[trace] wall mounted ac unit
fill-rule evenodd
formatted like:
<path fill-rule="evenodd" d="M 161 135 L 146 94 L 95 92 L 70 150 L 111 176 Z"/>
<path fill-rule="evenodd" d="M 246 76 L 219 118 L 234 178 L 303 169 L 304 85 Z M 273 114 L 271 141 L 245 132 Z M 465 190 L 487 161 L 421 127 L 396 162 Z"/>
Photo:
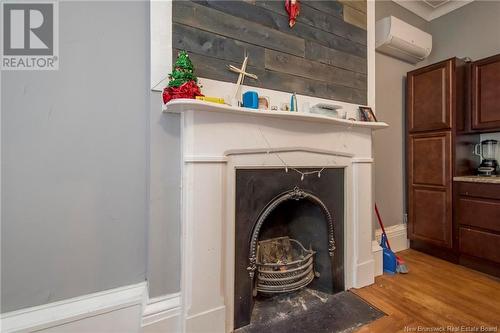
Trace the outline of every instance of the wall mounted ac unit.
<path fill-rule="evenodd" d="M 418 63 L 428 57 L 432 49 L 432 35 L 425 32 L 393 16 L 388 16 L 376 22 L 376 50 L 380 52 L 408 62 L 414 64 Z"/>

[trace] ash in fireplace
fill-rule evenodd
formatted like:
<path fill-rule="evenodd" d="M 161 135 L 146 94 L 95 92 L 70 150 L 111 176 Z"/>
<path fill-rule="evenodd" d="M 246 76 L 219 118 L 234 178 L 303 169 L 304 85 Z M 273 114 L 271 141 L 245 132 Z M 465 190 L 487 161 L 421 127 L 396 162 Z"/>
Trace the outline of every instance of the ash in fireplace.
<path fill-rule="evenodd" d="M 308 288 L 304 288 L 296 292 L 281 294 L 269 297 L 263 296 L 257 296 L 252 315 L 251 324 L 236 330 L 235 333 L 261 333 L 265 332 L 282 333 L 308 333 L 313 332 L 317 333 L 352 332 L 361 326 L 384 315 L 383 313 L 365 302 L 355 295 L 347 291 L 332 295 Z"/>

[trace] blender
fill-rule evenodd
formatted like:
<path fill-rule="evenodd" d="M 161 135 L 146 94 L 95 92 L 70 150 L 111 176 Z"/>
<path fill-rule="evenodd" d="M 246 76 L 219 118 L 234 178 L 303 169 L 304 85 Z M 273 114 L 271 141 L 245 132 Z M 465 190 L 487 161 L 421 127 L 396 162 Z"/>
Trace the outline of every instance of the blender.
<path fill-rule="evenodd" d="M 474 154 L 481 157 L 481 163 L 478 169 L 478 175 L 483 176 L 491 176 L 496 175 L 496 170 L 498 166 L 498 163 L 496 159 L 498 152 L 498 141 L 490 139 L 491 140 L 485 140 L 480 143 L 475 145 L 474 150 Z"/>

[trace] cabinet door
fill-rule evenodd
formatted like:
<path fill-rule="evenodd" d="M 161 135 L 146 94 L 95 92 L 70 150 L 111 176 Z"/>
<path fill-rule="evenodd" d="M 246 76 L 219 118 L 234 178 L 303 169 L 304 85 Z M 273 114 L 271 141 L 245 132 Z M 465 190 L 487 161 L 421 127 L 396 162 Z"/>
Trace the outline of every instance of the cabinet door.
<path fill-rule="evenodd" d="M 455 65 L 455 59 L 451 59 L 415 71 L 409 72 L 407 78 L 407 107 L 408 129 L 411 132 L 450 129 L 452 125 L 452 90 L 453 76 Z"/>
<path fill-rule="evenodd" d="M 492 130 L 496 130 L 500 129 L 500 55 L 499 55 L 477 61 L 472 64 L 472 128 L 479 130 L 483 129 Z"/>
<path fill-rule="evenodd" d="M 409 239 L 427 242 L 431 244 L 449 248 L 452 248 L 452 209 L 451 172 L 451 131 L 428 134 L 409 135 L 408 148 L 408 178 L 409 220 Z"/>

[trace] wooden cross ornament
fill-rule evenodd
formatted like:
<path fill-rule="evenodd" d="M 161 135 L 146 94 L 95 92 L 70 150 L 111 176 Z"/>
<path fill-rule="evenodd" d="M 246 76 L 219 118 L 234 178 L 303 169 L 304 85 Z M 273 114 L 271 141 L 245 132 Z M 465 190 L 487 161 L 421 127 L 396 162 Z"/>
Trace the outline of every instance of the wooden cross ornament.
<path fill-rule="evenodd" d="M 238 73 L 239 73 L 238 79 L 236 83 L 236 86 L 234 94 L 234 100 L 239 101 L 241 101 L 241 86 L 243 83 L 245 76 L 247 76 L 256 80 L 258 80 L 258 79 L 257 75 L 250 73 L 246 72 L 246 69 L 248 61 L 248 55 L 245 55 L 244 61 L 243 62 L 241 68 L 238 68 L 232 65 L 228 65 L 228 69 L 233 72 Z"/>

